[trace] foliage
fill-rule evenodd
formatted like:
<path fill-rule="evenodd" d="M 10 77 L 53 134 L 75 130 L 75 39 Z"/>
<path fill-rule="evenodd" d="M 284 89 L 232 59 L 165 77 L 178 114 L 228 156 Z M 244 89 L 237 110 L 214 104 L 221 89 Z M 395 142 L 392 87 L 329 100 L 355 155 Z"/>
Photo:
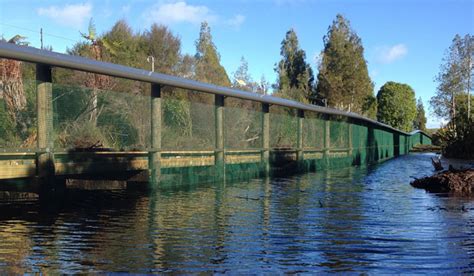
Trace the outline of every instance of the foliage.
<path fill-rule="evenodd" d="M 285 38 L 281 43 L 280 55 L 283 57 L 275 69 L 278 75 L 278 79 L 276 87 L 278 91 L 274 94 L 280 97 L 291 99 L 302 102 L 308 102 L 314 91 L 314 77 L 313 72 L 310 66 L 306 61 L 306 56 L 305 51 L 300 48 L 298 39 L 296 33 L 292 28 L 286 34 Z"/>
<path fill-rule="evenodd" d="M 474 57 L 474 36 L 468 34 L 463 38 L 458 35 L 455 36 L 450 47 L 445 55 L 443 59 L 443 63 L 440 67 L 440 71 L 436 79 L 438 85 L 436 95 L 431 98 L 430 103 L 434 114 L 439 117 L 448 120 L 455 118 L 457 112 L 456 105 L 457 97 L 462 93 L 472 92 L 474 80 L 474 69 L 473 65 Z"/>
<path fill-rule="evenodd" d="M 470 124 L 456 129 L 450 124 L 445 127 L 440 129 L 436 134 L 437 140 L 441 141 L 442 150 L 445 157 L 451 158 L 455 158 L 474 159 L 474 124 Z"/>
<path fill-rule="evenodd" d="M 163 102 L 164 113 L 163 111 L 163 119 L 166 125 L 172 128 L 181 135 L 188 136 L 192 135 L 192 128 L 191 130 L 192 125 L 191 112 L 191 106 L 189 102 L 182 99 L 168 99 Z"/>
<path fill-rule="evenodd" d="M 56 143 L 61 147 L 84 148 L 92 147 L 96 146 L 105 147 L 110 147 L 111 143 L 103 131 L 90 121 L 86 120 L 87 121 L 78 121 L 72 122 L 66 126 L 63 132 L 59 133 Z"/>
<path fill-rule="evenodd" d="M 257 93 L 266 95 L 267 93 L 268 95 L 268 89 L 269 89 L 271 85 L 270 84 L 266 79 L 264 75 L 262 75 L 260 79 L 259 85 L 258 86 Z"/>
<path fill-rule="evenodd" d="M 324 38 L 324 48 L 321 61 L 319 68 L 317 90 L 318 97 L 327 99 L 328 105 L 334 107 L 354 112 L 362 113 L 364 104 L 366 103 L 367 97 L 373 95 L 373 84 L 369 76 L 366 62 L 364 58 L 364 50 L 361 40 L 355 32 L 351 29 L 349 21 L 339 14 L 328 29 L 328 33 Z"/>
<path fill-rule="evenodd" d="M 415 119 L 413 123 L 413 128 L 419 130 L 426 131 L 426 125 L 427 119 L 425 115 L 425 112 L 422 100 L 423 99 L 419 98 L 417 104 L 417 111 Z"/>
<path fill-rule="evenodd" d="M 438 83 L 436 94 L 430 101 L 434 114 L 449 121 L 447 125 L 438 131 L 436 136 L 440 138 L 443 149 L 443 155 L 448 157 L 465 158 L 474 158 L 474 119 L 472 116 L 472 110 L 474 110 L 474 105 L 470 99 L 470 95 L 473 89 L 474 73 L 473 63 L 474 57 L 474 36 L 468 34 L 463 37 L 456 35 L 453 40 L 451 45 L 444 57 L 439 73 L 436 79 Z"/>
<path fill-rule="evenodd" d="M 176 36 L 165 26 L 153 24 L 148 32 L 147 30 L 140 40 L 141 48 L 144 48 L 146 55 L 155 57 L 155 71 L 158 72 L 168 74 L 176 74 L 181 61 L 181 55 L 180 51 L 181 47 L 181 40 Z M 145 62 L 145 56 L 141 61 Z"/>
<path fill-rule="evenodd" d="M 377 120 L 381 122 L 404 131 L 411 131 L 413 127 L 413 122 L 416 115 L 416 106 L 415 93 L 409 85 L 393 82 L 387 82 L 379 89 L 377 96 L 378 107 L 377 116 Z"/>
<path fill-rule="evenodd" d="M 377 98 L 372 95 L 371 95 L 366 96 L 366 97 L 362 107 L 362 114 L 367 117 L 372 119 L 376 120 L 377 116 L 377 108 L 378 110 Z"/>
<path fill-rule="evenodd" d="M 230 80 L 224 68 L 220 63 L 220 56 L 217 51 L 217 49 L 212 39 L 211 30 L 207 22 L 202 22 L 199 37 L 195 43 L 196 47 L 195 61 L 196 61 L 195 69 L 196 79 L 200 81 L 217 85 L 230 87 L 231 85 Z"/>
<path fill-rule="evenodd" d="M 244 57 L 241 57 L 240 65 L 233 75 L 233 80 L 232 87 L 242 90 L 253 92 L 257 92 L 259 88 L 259 84 L 253 80 L 248 71 L 248 63 L 245 59 Z"/>
<path fill-rule="evenodd" d="M 15 128 L 14 123 L 11 118 L 8 114 L 6 105 L 4 101 L 0 99 L 0 145 L 8 147 L 10 143 L 16 139 Z"/>

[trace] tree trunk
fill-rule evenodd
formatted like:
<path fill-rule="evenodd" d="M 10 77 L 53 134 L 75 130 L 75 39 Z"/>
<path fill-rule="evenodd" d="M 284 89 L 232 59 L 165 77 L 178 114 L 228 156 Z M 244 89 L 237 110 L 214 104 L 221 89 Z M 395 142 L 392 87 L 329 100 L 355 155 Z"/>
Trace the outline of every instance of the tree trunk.
<path fill-rule="evenodd" d="M 90 115 L 90 122 L 92 122 L 94 126 L 96 126 L 98 117 L 98 92 L 96 88 L 93 88 L 92 91 L 92 105 Z"/>

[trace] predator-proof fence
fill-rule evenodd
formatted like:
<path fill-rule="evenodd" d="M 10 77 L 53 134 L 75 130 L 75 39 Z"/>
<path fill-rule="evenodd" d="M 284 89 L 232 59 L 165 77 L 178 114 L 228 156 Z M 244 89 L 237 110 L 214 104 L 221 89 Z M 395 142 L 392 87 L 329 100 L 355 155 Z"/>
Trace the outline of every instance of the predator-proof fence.
<path fill-rule="evenodd" d="M 422 132 L 406 133 L 355 114 L 296 102 L 265 95 L 236 90 L 127 67 L 0 42 L 0 50 L 2 77 L 0 85 L 0 179 L 81 175 L 122 176 L 132 180 L 150 176 L 153 183 L 174 183 L 210 181 L 225 178 L 245 178 L 273 174 L 286 174 L 292 171 L 315 171 L 346 166 L 373 163 L 407 153 L 415 144 L 431 144 L 431 138 Z"/>

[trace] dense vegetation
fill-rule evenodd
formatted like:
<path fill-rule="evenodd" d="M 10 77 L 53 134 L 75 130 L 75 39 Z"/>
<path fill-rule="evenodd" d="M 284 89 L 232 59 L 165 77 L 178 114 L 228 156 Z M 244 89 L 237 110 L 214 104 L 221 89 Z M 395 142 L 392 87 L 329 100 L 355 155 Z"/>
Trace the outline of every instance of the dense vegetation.
<path fill-rule="evenodd" d="M 412 131 L 413 124 L 417 111 L 415 96 L 413 89 L 409 85 L 393 82 L 388 82 L 380 88 L 377 94 L 378 109 L 377 116 L 377 120 L 383 123 L 387 124 L 404 131 Z"/>
<path fill-rule="evenodd" d="M 362 41 L 351 27 L 349 21 L 345 19 L 342 15 L 337 15 L 336 19 L 329 28 L 327 34 L 324 38 L 324 49 L 322 53 L 322 59 L 319 68 L 317 88 L 317 95 L 327 100 L 328 105 L 333 107 L 358 113 L 373 117 L 376 109 L 373 93 L 373 84 L 369 76 L 366 62 L 364 58 L 364 49 L 362 45 Z"/>
<path fill-rule="evenodd" d="M 416 109 L 416 114 L 415 118 L 413 122 L 413 128 L 418 130 L 427 131 L 426 126 L 427 119 L 425 113 L 424 106 L 421 98 L 419 98 L 417 102 Z"/>
<path fill-rule="evenodd" d="M 453 40 L 452 43 L 445 56 L 436 80 L 438 84 L 436 95 L 431 98 L 430 103 L 434 113 L 448 122 L 445 126 L 440 129 L 436 134 L 443 147 L 443 155 L 450 157 L 467 158 L 474 159 L 474 119 L 472 113 L 474 109 L 474 105 L 470 99 L 470 95 L 473 89 L 474 77 L 474 36 L 468 35 L 463 37 L 456 35 Z"/>

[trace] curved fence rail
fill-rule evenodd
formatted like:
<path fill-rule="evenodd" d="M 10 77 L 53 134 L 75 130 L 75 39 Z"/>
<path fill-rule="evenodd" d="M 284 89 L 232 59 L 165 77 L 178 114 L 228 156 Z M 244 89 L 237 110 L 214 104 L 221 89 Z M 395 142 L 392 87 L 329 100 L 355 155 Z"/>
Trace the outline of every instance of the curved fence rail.
<path fill-rule="evenodd" d="M 27 104 L 22 114 L 9 113 L 16 118 L 15 127 L 20 132 L 15 139 L 0 139 L 0 179 L 7 179 L 38 176 L 115 174 L 125 172 L 129 178 L 138 179 L 143 170 L 150 172 L 153 182 L 207 181 L 224 177 L 249 177 L 274 173 L 287 173 L 291 170 L 306 171 L 371 163 L 407 153 L 416 144 L 430 144 L 432 139 L 424 132 L 405 133 L 389 126 L 353 113 L 296 102 L 271 96 L 247 92 L 129 67 L 0 42 L 0 58 L 23 61 L 34 65 L 36 78 L 24 79 L 22 84 Z"/>

